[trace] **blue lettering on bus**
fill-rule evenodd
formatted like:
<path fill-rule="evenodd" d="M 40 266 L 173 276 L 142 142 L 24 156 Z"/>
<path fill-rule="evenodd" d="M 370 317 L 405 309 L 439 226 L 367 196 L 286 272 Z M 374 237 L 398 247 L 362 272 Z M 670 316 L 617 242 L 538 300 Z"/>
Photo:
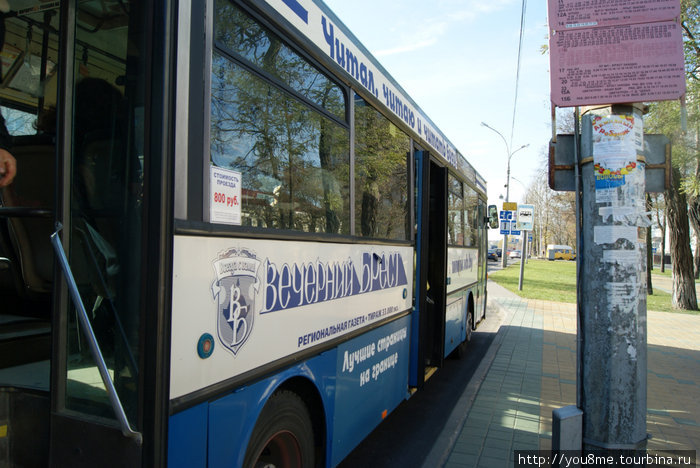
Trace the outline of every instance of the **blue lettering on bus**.
<path fill-rule="evenodd" d="M 452 270 L 450 271 L 454 274 L 467 270 L 472 270 L 473 266 L 473 260 L 471 256 L 469 256 L 464 258 L 452 261 L 451 264 Z"/>
<path fill-rule="evenodd" d="M 346 69 L 350 75 L 358 81 L 359 76 L 358 57 L 354 56 L 350 48 L 346 48 L 345 52 L 346 54 Z"/>
<path fill-rule="evenodd" d="M 322 14 L 321 19 L 322 27 L 325 40 L 329 47 L 329 56 L 334 60 L 356 80 L 377 98 L 380 92 L 375 88 L 374 75 L 371 69 L 363 62 L 359 59 L 359 55 L 352 49 L 335 36 L 335 26 Z"/>
<path fill-rule="evenodd" d="M 308 25 L 308 11 L 296 0 L 283 0 L 284 3 L 303 21 Z"/>
<path fill-rule="evenodd" d="M 407 285 L 407 279 L 402 256 L 397 252 L 379 254 L 364 252 L 359 270 L 350 259 L 340 262 L 330 262 L 324 263 L 320 261 L 298 264 L 284 264 L 279 267 L 268 259 L 264 265 L 263 289 L 264 295 L 263 308 L 260 314 L 290 309 L 306 305 L 329 301 Z"/>
<path fill-rule="evenodd" d="M 381 91 L 376 87 L 372 69 L 360 59 L 360 55 L 350 45 L 346 44 L 335 35 L 335 25 L 323 15 L 320 15 L 324 38 L 329 48 L 329 54 L 332 59 L 364 87 L 378 99 Z M 458 159 L 456 151 L 447 143 L 443 137 L 432 130 L 429 126 L 424 124 L 411 108 L 408 103 L 403 101 L 401 97 L 386 85 L 382 83 L 382 92 L 386 107 L 413 129 L 417 129 L 419 135 L 454 167 L 458 168 Z"/>
<path fill-rule="evenodd" d="M 392 110 L 397 115 L 408 125 L 412 128 L 415 128 L 415 113 L 409 109 L 408 105 L 401 100 L 399 96 L 395 94 L 392 90 L 385 85 L 382 85 L 382 88 L 386 106 Z"/>

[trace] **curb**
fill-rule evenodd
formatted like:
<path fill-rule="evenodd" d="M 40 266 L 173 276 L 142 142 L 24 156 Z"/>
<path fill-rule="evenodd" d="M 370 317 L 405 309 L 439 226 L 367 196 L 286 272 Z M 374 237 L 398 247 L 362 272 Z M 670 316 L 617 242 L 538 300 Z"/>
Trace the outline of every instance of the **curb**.
<path fill-rule="evenodd" d="M 502 320 L 498 325 L 498 330 L 494 339 L 463 393 L 460 397 L 450 415 L 444 427 L 422 465 L 422 468 L 444 467 L 449 458 L 478 392 L 502 344 L 505 335 L 502 324 L 510 321 L 510 312 L 495 301 L 489 301 L 488 306 L 493 309 L 498 309 L 501 313 Z"/>

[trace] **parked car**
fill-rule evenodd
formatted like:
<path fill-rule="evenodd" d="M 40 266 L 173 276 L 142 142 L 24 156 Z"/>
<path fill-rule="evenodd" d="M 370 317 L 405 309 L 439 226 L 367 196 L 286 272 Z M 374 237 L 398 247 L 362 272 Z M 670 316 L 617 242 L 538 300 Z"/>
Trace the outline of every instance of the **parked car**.
<path fill-rule="evenodd" d="M 498 261 L 498 255 L 496 249 L 490 249 L 489 251 L 488 249 L 487 259 L 489 260 Z"/>
<path fill-rule="evenodd" d="M 513 250 L 508 253 L 508 258 L 521 258 L 521 254 L 520 250 Z"/>
<path fill-rule="evenodd" d="M 496 248 L 496 252 L 499 259 L 500 258 L 502 257 L 502 249 L 500 248 Z"/>

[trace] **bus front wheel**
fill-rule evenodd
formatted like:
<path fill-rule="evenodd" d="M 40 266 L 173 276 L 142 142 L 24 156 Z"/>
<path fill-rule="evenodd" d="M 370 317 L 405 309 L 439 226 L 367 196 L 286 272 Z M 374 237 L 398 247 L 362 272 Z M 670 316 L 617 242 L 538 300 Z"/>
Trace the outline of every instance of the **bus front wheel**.
<path fill-rule="evenodd" d="M 298 395 L 289 391 L 280 391 L 272 396 L 263 409 L 252 433 L 244 461 L 244 467 L 265 468 L 301 468 L 314 466 L 314 443 L 313 428 L 310 416 L 306 406 Z"/>

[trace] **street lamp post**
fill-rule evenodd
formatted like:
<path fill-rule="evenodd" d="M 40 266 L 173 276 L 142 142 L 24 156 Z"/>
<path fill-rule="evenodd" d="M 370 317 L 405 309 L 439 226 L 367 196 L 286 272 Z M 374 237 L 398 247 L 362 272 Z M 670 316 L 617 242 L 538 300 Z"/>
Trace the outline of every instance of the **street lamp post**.
<path fill-rule="evenodd" d="M 526 144 L 511 152 L 510 147 L 507 141 L 503 135 L 498 131 L 484 122 L 481 122 L 481 126 L 483 126 L 493 131 L 499 135 L 504 142 L 506 146 L 507 154 L 507 172 L 506 195 L 505 202 L 509 202 L 509 194 L 510 172 L 510 162 L 512 157 L 516 152 L 529 146 L 529 144 Z M 502 266 L 504 269 L 507 265 L 508 235 L 504 233 L 504 243 L 502 251 Z"/>

